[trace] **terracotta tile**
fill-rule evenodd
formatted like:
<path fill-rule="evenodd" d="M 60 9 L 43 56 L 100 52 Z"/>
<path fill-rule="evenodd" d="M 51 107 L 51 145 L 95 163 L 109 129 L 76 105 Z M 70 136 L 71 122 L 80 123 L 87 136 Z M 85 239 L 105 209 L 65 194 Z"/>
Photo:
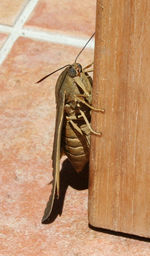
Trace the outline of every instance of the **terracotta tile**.
<path fill-rule="evenodd" d="M 12 0 L 14 1 L 4 0 L 6 1 L 1 1 L 0 6 L 0 23 L 2 24 L 13 25 L 14 21 L 15 23 L 16 18 L 27 2 L 27 0 Z"/>
<path fill-rule="evenodd" d="M 0 88 L 1 92 L 0 97 L 0 155 L 1 159 L 0 164 L 0 228 L 0 255 L 7 256 L 38 256 L 54 256 L 59 255 L 66 256 L 86 256 L 90 255 L 99 256 L 128 256 L 132 255 L 137 256 L 146 256 L 150 254 L 150 245 L 145 242 L 114 236 L 91 230 L 88 226 L 87 212 L 88 190 L 78 190 L 69 186 L 65 198 L 62 216 L 57 218 L 52 224 L 46 225 L 41 225 L 41 218 L 52 186 L 48 184 L 52 177 L 52 171 L 51 158 L 54 129 L 55 112 L 54 89 L 58 73 L 48 78 L 39 85 L 33 83 L 46 74 L 67 63 L 72 63 L 79 50 L 76 48 L 19 38 L 15 44 L 7 59 L 1 67 L 0 80 Z M 90 62 L 93 52 L 92 50 L 86 50 L 80 58 L 84 65 Z M 66 169 L 63 174 L 71 172 Z"/>
<path fill-rule="evenodd" d="M 93 1 L 89 0 L 76 1 L 72 0 L 62 0 L 60 4 L 60 0 L 51 1 L 53 0 L 40 0 L 37 6 L 33 12 L 31 16 L 27 22 L 26 25 L 30 26 L 34 26 L 40 28 L 52 30 L 59 32 L 62 32 L 67 33 L 79 36 L 86 35 L 90 36 L 95 30 L 95 16 L 96 4 L 96 0 Z"/>
<path fill-rule="evenodd" d="M 8 35 L 4 34 L 0 34 L 0 49 L 2 47 Z"/>

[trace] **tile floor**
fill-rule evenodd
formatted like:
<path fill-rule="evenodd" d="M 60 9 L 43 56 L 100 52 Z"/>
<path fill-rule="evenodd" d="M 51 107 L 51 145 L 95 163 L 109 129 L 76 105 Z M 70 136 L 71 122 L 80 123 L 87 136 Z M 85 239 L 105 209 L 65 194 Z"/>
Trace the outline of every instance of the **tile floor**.
<path fill-rule="evenodd" d="M 58 217 L 50 224 L 42 226 L 41 219 L 52 187 L 48 184 L 52 177 L 51 157 L 53 141 L 55 116 L 55 108 L 54 89 L 58 74 L 57 73 L 37 85 L 36 81 L 48 73 L 65 64 L 72 63 L 78 52 L 95 29 L 95 1 L 86 0 L 80 1 L 60 0 L 16 0 L 10 1 L 6 0 L 0 2 L 0 61 L 1 65 L 0 78 L 0 87 L 1 91 L 0 98 L 0 155 L 1 159 L 0 164 L 0 235 L 0 256 L 32 256 L 36 255 L 45 256 L 61 255 L 66 256 L 119 256 L 150 256 L 150 244 L 147 242 L 95 231 L 89 228 L 87 212 L 88 193 L 85 183 L 82 187 L 72 184 L 67 187 L 62 216 Z M 80 57 L 80 61 L 84 66 L 93 59 L 93 48 L 91 43 Z M 62 172 L 62 180 L 71 177 L 70 173 L 74 175 L 73 170 Z"/>

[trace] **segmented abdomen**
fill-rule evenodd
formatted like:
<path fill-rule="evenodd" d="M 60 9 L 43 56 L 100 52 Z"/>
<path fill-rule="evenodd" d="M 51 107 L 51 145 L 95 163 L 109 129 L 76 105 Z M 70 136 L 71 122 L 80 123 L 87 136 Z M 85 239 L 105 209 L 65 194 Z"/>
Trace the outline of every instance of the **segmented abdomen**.
<path fill-rule="evenodd" d="M 90 138 L 90 132 L 87 126 L 82 120 L 78 120 L 76 123 L 80 129 L 83 134 L 83 135 L 78 132 L 69 122 L 66 122 L 64 125 L 63 133 L 62 137 L 63 145 L 64 152 L 65 154 L 71 162 L 76 171 L 78 172 L 82 171 L 84 167 L 89 160 L 89 156 Z"/>

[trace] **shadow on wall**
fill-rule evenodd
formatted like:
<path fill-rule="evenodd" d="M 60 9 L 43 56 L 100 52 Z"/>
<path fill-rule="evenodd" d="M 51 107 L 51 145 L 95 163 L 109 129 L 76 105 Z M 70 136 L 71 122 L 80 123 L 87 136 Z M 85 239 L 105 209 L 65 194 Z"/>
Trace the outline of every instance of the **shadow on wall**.
<path fill-rule="evenodd" d="M 55 198 L 52 211 L 48 219 L 41 223 L 45 224 L 49 224 L 53 222 L 57 217 L 59 215 L 61 216 L 63 209 L 63 208 L 65 197 L 66 192 L 69 185 L 73 188 L 77 190 L 83 190 L 88 188 L 88 184 L 89 168 L 89 164 L 86 165 L 82 172 L 78 173 L 76 173 L 68 159 L 67 159 L 63 162 L 62 167 L 62 168 L 60 172 L 60 194 L 58 200 L 55 196 Z M 51 196 L 50 194 L 49 201 Z"/>

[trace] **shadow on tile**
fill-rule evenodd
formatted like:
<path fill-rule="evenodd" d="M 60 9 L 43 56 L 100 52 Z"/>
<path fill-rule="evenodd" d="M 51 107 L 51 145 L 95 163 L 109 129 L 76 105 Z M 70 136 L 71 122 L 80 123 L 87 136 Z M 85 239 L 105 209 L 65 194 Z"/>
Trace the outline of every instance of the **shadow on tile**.
<path fill-rule="evenodd" d="M 115 236 L 122 237 L 126 238 L 131 239 L 142 241 L 150 243 L 150 238 L 143 237 L 131 234 L 120 232 L 115 231 L 107 229 L 95 227 L 89 224 L 89 228 L 95 231 L 104 233 Z"/>
<path fill-rule="evenodd" d="M 62 167 L 62 168 L 60 172 L 60 192 L 59 199 L 55 198 L 52 211 L 48 219 L 41 223 L 45 224 L 49 224 L 53 222 L 57 217 L 57 216 L 62 214 L 65 197 L 66 192 L 69 185 L 73 188 L 77 190 L 83 190 L 88 188 L 89 165 L 87 164 L 81 173 L 76 173 L 68 159 L 67 159 L 63 162 Z"/>

